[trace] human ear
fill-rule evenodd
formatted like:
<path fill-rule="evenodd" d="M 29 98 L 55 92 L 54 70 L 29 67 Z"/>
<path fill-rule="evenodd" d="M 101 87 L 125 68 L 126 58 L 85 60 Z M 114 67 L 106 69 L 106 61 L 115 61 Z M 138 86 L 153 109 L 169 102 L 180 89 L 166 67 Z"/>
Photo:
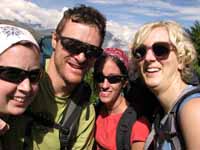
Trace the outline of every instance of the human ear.
<path fill-rule="evenodd" d="M 56 47 L 58 40 L 57 36 L 55 32 L 53 32 L 52 35 L 52 41 L 51 39 L 52 46 L 55 51 Z"/>

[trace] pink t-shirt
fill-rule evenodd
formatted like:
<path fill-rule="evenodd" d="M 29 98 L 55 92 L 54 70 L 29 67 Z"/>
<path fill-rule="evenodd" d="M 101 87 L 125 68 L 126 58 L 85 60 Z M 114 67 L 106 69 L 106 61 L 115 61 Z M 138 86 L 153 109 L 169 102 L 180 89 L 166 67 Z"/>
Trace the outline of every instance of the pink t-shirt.
<path fill-rule="evenodd" d="M 122 115 L 123 114 L 114 114 L 106 116 L 99 114 L 96 121 L 96 130 L 95 139 L 99 146 L 100 144 L 104 149 L 109 150 L 116 150 L 116 129 L 119 121 Z M 145 141 L 149 133 L 149 125 L 147 120 L 143 117 L 141 117 L 133 124 L 131 136 L 131 143 L 139 141 Z M 97 149 L 99 149 L 98 147 Z"/>

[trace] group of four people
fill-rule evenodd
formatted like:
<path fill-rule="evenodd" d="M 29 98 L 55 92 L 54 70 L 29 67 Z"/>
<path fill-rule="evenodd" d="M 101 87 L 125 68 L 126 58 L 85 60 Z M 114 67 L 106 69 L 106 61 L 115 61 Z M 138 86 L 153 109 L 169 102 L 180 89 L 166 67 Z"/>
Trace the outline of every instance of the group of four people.
<path fill-rule="evenodd" d="M 39 46 L 31 34 L 27 31 L 18 27 L 7 25 L 0 25 L 0 39 L 1 43 L 0 48 L 0 101 L 1 123 L 0 121 L 1 145 L 2 149 L 39 149 L 43 150 L 48 149 L 57 149 L 92 150 L 95 136 L 96 149 L 108 149 L 112 150 L 116 149 L 116 128 L 122 115 L 129 106 L 136 107 L 135 102 L 141 103 L 140 107 L 148 108 L 151 98 L 146 93 L 142 93 L 138 96 L 133 98 L 129 96 L 141 91 L 135 90 L 132 91 L 128 90 L 130 68 L 134 68 L 134 77 L 137 74 L 142 84 L 150 90 L 158 101 L 165 115 L 169 113 L 180 96 L 195 87 L 189 82 L 191 76 L 193 64 L 196 58 L 196 52 L 192 43 L 182 27 L 178 23 L 171 21 L 160 21 L 143 25 L 136 33 L 131 49 L 131 62 L 122 49 L 112 48 L 101 49 L 106 30 L 106 19 L 97 9 L 83 5 L 66 10 L 56 29 L 52 34 L 52 42 L 53 52 L 51 58 L 45 62 L 45 68 L 40 68 L 40 63 Z M 74 93 L 78 93 L 79 89 L 84 83 L 83 79 L 85 74 L 94 64 L 94 81 L 97 88 L 99 99 L 103 104 L 98 113 L 96 118 L 93 104 L 86 102 L 81 103 L 81 113 L 76 131 L 73 139 L 70 139 L 70 144 L 64 145 L 59 141 L 60 133 L 58 129 L 49 127 L 37 122 L 32 121 L 28 115 L 21 115 L 28 107 L 28 112 L 48 114 L 57 125 L 61 122 L 66 114 L 68 107 L 69 101 L 74 100 Z M 183 103 L 177 113 L 178 123 L 181 135 L 178 139 L 183 147 L 187 149 L 198 149 L 200 145 L 198 141 L 200 134 L 198 114 L 200 110 L 200 93 L 194 93 Z M 146 116 L 144 112 L 137 112 L 137 119 L 133 125 L 130 139 L 131 149 L 138 150 L 144 149 L 146 139 L 151 145 L 152 141 L 148 140 L 153 131 L 149 134 L 151 120 Z M 170 146 L 168 141 L 159 147 L 164 149 Z M 153 134 L 155 147 L 160 144 Z M 81 99 L 83 95 L 77 95 Z M 83 94 L 88 92 L 83 90 Z M 151 108 L 153 112 L 155 108 Z M 146 149 L 150 148 L 146 145 Z M 127 91 L 132 93 L 127 94 Z M 136 111 L 140 109 L 135 108 Z"/>

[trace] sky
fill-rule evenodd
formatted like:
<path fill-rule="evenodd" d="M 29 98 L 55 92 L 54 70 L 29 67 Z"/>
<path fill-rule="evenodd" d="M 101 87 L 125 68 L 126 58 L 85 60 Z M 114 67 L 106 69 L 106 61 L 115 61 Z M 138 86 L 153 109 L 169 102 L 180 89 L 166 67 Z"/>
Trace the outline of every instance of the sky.
<path fill-rule="evenodd" d="M 63 11 L 69 8 L 79 4 L 85 4 L 94 7 L 104 14 L 107 19 L 107 30 L 114 34 L 118 38 L 126 41 L 130 41 L 132 39 L 135 32 L 142 24 L 149 22 L 160 20 L 174 20 L 182 24 L 185 28 L 189 28 L 193 25 L 195 21 L 200 21 L 200 0 L 1 0 L 0 5 L 0 19 L 18 20 L 23 22 L 37 24 L 41 24 L 45 28 L 55 28 L 62 15 Z"/>

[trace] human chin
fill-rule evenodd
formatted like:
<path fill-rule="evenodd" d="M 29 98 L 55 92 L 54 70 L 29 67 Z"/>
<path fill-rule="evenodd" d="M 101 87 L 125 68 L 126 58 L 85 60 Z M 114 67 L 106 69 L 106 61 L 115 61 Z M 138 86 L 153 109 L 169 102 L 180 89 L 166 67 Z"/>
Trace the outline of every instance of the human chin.
<path fill-rule="evenodd" d="M 144 78 L 144 81 L 147 87 L 151 89 L 156 89 L 160 84 L 160 80 L 157 78 L 158 79 L 154 78 Z"/>
<path fill-rule="evenodd" d="M 82 75 L 72 74 L 68 73 L 67 75 L 66 73 L 65 80 L 67 82 L 73 84 L 79 84 L 82 80 L 83 79 Z"/>
<path fill-rule="evenodd" d="M 102 102 L 105 103 L 109 103 L 110 101 L 110 92 L 104 91 L 100 91 L 99 93 L 99 97 Z"/>
<path fill-rule="evenodd" d="M 24 113 L 27 107 L 13 107 L 9 109 L 8 112 L 9 114 L 14 115 L 20 115 Z"/>
<path fill-rule="evenodd" d="M 10 114 L 15 115 L 19 115 L 23 113 L 24 113 L 24 112 L 29 105 L 31 104 L 32 100 L 33 99 L 27 99 L 23 102 L 19 102 L 15 100 L 9 100 L 7 109 L 7 113 Z"/>

